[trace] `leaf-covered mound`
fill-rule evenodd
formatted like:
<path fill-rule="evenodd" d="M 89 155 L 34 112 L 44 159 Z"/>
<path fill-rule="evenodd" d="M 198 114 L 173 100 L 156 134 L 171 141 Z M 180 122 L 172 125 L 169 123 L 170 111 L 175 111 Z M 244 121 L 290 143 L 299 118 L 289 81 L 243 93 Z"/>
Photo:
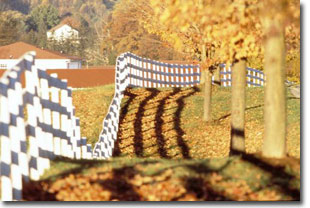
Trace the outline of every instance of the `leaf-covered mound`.
<path fill-rule="evenodd" d="M 112 160 L 104 162 L 88 161 L 71 161 L 61 158 L 55 162 L 54 167 L 64 167 L 57 174 L 47 175 L 39 182 L 33 182 L 25 187 L 23 194 L 25 200 L 95 201 L 109 201 L 113 200 L 130 201 L 202 201 L 223 200 L 258 201 L 300 200 L 300 191 L 299 160 L 288 158 L 281 160 L 267 160 L 258 156 L 250 155 L 245 155 L 241 157 L 234 157 L 218 159 L 190 160 L 144 159 L 133 159 L 127 160 L 123 158 L 115 158 Z"/>
<path fill-rule="evenodd" d="M 137 200 L 147 201 L 208 200 L 241 200 L 245 201 L 294 200 L 300 199 L 300 131 L 300 100 L 293 97 L 289 93 L 287 98 L 288 122 L 287 148 L 289 157 L 279 160 L 264 159 L 258 155 L 250 155 L 261 150 L 263 135 L 263 88 L 247 88 L 246 125 L 246 149 L 248 154 L 240 157 L 228 157 L 230 124 L 231 88 L 214 87 L 212 93 L 212 114 L 214 121 L 209 123 L 202 121 L 203 94 L 200 87 L 176 89 L 167 88 L 161 89 L 127 89 L 122 104 L 119 135 L 113 158 L 107 161 L 81 161 L 59 158 L 53 161 L 51 168 L 47 171 L 39 182 L 33 182 L 26 184 L 23 193 L 25 200 L 61 200 L 84 201 Z M 84 90 L 74 91 L 73 97 L 76 107 L 77 114 L 81 119 L 82 135 L 87 136 L 92 145 L 96 142 L 101 128 L 102 122 L 114 92 L 112 85 Z"/>

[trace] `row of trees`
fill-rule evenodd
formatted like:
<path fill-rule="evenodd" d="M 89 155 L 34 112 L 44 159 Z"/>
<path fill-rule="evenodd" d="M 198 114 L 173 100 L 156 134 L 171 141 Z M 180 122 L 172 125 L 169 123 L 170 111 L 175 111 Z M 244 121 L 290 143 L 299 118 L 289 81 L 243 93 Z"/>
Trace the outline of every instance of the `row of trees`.
<path fill-rule="evenodd" d="M 156 35 L 162 41 L 166 42 L 182 55 L 190 59 L 198 59 L 202 67 L 205 87 L 204 92 L 204 121 L 212 121 L 211 112 L 211 94 L 212 90 L 211 77 L 217 70 L 220 63 L 232 64 L 232 104 L 231 127 L 231 154 L 245 152 L 245 138 L 244 134 L 245 118 L 245 106 L 246 66 L 253 60 L 262 64 L 265 73 L 267 77 L 267 83 L 265 89 L 265 103 L 264 107 L 265 125 L 263 155 L 269 157 L 283 157 L 286 153 L 285 141 L 286 133 L 286 110 L 285 69 L 286 53 L 293 51 L 298 51 L 300 37 L 299 24 L 300 11 L 299 0 L 267 0 L 263 1 L 255 0 L 199 0 L 195 1 L 177 0 L 165 0 L 161 1 L 145 0 L 122 0 L 117 4 L 121 7 L 126 4 L 126 9 L 135 15 L 130 21 L 134 20 L 133 24 L 139 23 L 139 27 L 151 34 Z"/>
<path fill-rule="evenodd" d="M 38 1 L 30 0 L 17 0 L 15 1 L 1 1 L 0 26 L 0 45 L 5 45 L 19 41 L 24 41 L 37 46 L 53 50 L 60 51 L 67 54 L 82 56 L 87 62 L 87 64 L 101 65 L 107 62 L 100 49 L 100 41 L 101 31 L 98 31 L 104 21 L 105 23 L 109 11 L 107 10 L 104 2 L 100 0 L 94 1 L 85 1 L 83 0 L 71 2 L 58 0 L 56 1 L 43 0 Z M 60 23 L 60 22 L 68 24 L 79 31 L 80 38 L 78 42 L 72 39 L 68 39 L 60 42 L 48 40 L 46 33 L 50 29 Z M 18 2 L 27 5 L 27 11 L 21 11 Z M 112 4 L 111 1 L 104 1 L 109 5 L 108 3 Z"/>
<path fill-rule="evenodd" d="M 141 56 L 148 57 L 154 59 L 164 59 L 168 60 L 173 59 L 178 59 L 182 58 L 182 55 L 164 41 L 162 39 L 159 35 L 149 32 L 146 28 L 142 27 L 139 22 L 142 17 L 143 19 L 143 11 L 138 8 L 136 4 L 140 2 L 132 1 L 121 1 L 116 4 L 113 10 L 106 21 L 103 26 L 101 43 L 104 54 L 109 57 L 111 64 L 115 61 L 117 55 L 125 51 L 130 51 Z"/>

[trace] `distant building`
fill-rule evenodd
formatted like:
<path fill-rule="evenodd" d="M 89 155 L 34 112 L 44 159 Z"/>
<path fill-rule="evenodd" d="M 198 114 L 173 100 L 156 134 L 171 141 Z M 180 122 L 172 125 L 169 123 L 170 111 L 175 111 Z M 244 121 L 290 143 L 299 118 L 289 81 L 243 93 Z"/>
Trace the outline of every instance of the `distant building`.
<path fill-rule="evenodd" d="M 59 41 L 63 41 L 69 39 L 73 39 L 77 40 L 79 37 L 79 33 L 78 31 L 67 24 L 62 23 L 50 29 L 47 33 L 47 38 L 50 39 Z"/>
<path fill-rule="evenodd" d="M 7 69 L 13 67 L 17 63 L 19 58 L 27 52 L 32 51 L 36 51 L 36 56 L 35 63 L 38 68 L 47 69 L 77 69 L 81 68 L 82 60 L 80 57 L 73 56 L 67 55 L 57 52 L 39 48 L 35 46 L 22 42 L 17 42 L 12 44 L 0 47 L 0 69 Z"/>

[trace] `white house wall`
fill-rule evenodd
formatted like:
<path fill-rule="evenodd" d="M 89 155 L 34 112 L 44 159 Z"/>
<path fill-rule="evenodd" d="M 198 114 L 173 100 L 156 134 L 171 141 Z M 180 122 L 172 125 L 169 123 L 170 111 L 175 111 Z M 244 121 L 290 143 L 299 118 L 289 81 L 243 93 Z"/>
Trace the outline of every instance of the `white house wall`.
<path fill-rule="evenodd" d="M 69 69 L 70 59 L 36 59 L 35 61 L 35 65 L 39 68 L 46 69 Z"/>
<path fill-rule="evenodd" d="M 16 65 L 18 61 L 18 59 L 0 59 L 0 69 L 7 69 L 12 67 Z"/>
<path fill-rule="evenodd" d="M 73 61 L 71 62 L 70 63 L 69 68 L 72 69 L 80 69 L 81 67 L 81 61 Z"/>
<path fill-rule="evenodd" d="M 76 60 L 64 59 L 37 59 L 36 58 L 35 63 L 38 68 L 47 69 L 76 69 L 81 68 L 81 61 Z M 12 67 L 17 64 L 18 60 L 19 59 L 0 59 L 0 69 L 7 69 Z"/>
<path fill-rule="evenodd" d="M 78 32 L 78 31 L 72 28 L 67 25 L 64 25 L 56 30 L 52 33 L 53 32 L 47 32 L 47 36 L 48 38 L 52 38 L 59 41 L 62 40 L 72 38 L 78 38 L 79 33 Z"/>

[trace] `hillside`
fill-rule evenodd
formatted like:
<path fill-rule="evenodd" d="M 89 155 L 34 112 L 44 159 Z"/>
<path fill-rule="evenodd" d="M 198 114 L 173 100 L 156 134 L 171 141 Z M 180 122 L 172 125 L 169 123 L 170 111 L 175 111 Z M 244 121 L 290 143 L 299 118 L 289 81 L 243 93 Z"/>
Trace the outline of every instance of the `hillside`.
<path fill-rule="evenodd" d="M 90 15 L 94 16 L 102 12 L 101 9 L 103 8 L 107 10 L 111 10 L 117 1 L 118 0 L 76 0 L 72 1 L 64 0 L 1 0 L 0 5 L 0 11 L 11 10 L 19 11 L 24 14 L 29 14 L 32 9 L 38 6 L 43 3 L 47 3 L 51 4 L 59 10 L 61 16 L 65 16 L 71 13 L 72 14 L 76 12 L 82 12 L 83 15 Z"/>

